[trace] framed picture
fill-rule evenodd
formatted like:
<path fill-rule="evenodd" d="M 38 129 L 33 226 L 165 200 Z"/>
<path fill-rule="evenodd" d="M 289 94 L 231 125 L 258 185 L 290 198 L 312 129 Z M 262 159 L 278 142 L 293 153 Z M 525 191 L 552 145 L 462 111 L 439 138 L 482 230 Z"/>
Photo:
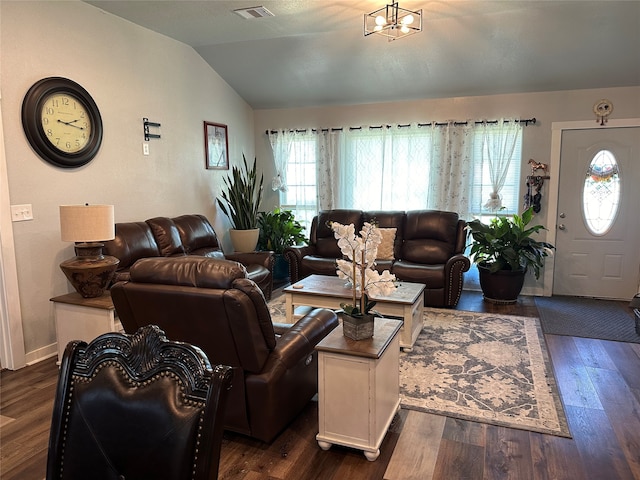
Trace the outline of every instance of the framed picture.
<path fill-rule="evenodd" d="M 205 150 L 206 169 L 216 169 L 229 170 L 228 143 L 227 125 L 215 123 L 204 121 L 204 128 Z"/>

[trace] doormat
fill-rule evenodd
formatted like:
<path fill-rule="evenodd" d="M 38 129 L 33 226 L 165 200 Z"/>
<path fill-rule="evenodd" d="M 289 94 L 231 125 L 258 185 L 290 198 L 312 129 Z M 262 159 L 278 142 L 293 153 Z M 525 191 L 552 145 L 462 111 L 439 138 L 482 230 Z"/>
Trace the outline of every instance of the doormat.
<path fill-rule="evenodd" d="M 501 315 L 440 309 L 425 309 L 423 328 L 412 351 L 400 354 L 400 383 L 402 407 L 462 419 L 566 437 L 571 437 L 539 321 L 532 317 Z"/>
<path fill-rule="evenodd" d="M 635 343 L 640 343 L 640 338 L 635 329 L 635 321 L 633 311 L 629 306 L 629 302 L 565 296 L 553 296 L 549 297 L 535 297 L 535 303 L 539 314 L 543 332 L 549 334 L 570 336 Z"/>

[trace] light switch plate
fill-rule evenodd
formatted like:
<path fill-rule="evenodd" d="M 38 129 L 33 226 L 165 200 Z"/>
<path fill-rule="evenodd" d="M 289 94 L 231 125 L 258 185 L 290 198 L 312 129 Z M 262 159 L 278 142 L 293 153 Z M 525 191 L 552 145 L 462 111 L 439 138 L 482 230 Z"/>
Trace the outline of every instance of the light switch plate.
<path fill-rule="evenodd" d="M 11 205 L 11 209 L 12 221 L 15 222 L 22 221 L 33 220 L 32 204 L 22 204 L 20 205 Z"/>

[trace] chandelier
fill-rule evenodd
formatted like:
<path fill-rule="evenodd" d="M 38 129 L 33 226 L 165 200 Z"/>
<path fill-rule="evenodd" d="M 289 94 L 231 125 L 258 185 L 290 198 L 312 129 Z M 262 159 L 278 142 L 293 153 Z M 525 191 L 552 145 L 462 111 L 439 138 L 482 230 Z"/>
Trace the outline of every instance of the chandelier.
<path fill-rule="evenodd" d="M 378 10 L 364 15 L 364 35 L 366 36 L 375 33 L 385 36 L 390 41 L 400 38 L 422 31 L 422 9 L 415 11 L 404 9 L 399 7 L 397 2 L 393 2 Z"/>

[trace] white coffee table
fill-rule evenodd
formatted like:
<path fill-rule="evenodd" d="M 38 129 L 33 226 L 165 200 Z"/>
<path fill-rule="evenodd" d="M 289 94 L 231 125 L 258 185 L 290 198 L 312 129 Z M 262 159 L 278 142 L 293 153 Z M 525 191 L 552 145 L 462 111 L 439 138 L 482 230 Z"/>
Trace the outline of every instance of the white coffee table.
<path fill-rule="evenodd" d="M 384 316 L 398 318 L 403 320 L 403 325 L 400 332 L 400 347 L 406 352 L 411 350 L 422 328 L 423 322 L 423 310 L 425 285 L 421 284 L 400 281 L 394 292 L 390 295 L 372 298 L 377 301 L 374 309 Z M 341 303 L 351 303 L 352 295 L 352 289 L 345 286 L 346 281 L 334 276 L 311 275 L 283 289 L 285 296 L 286 319 L 287 323 L 294 323 L 294 309 L 300 305 L 322 308 L 339 309 Z"/>

